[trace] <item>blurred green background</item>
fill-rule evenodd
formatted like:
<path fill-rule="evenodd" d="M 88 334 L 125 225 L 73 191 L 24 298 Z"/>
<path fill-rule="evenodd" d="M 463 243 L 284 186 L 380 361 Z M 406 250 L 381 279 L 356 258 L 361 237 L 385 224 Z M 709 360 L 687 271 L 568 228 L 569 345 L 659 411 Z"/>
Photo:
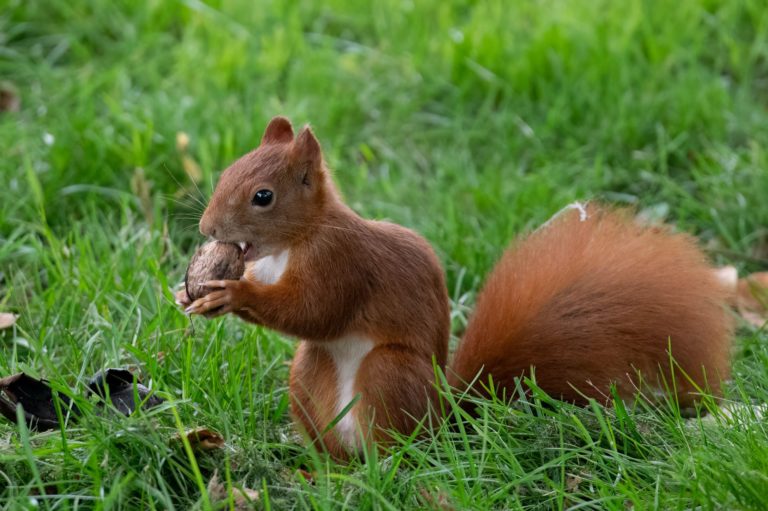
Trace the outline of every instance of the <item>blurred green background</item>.
<path fill-rule="evenodd" d="M 0 309 L 21 314 L 17 326 L 0 334 L 0 369 L 5 375 L 22 370 L 52 379 L 59 387 L 81 389 L 88 374 L 108 365 L 134 366 L 157 388 L 177 398 L 183 424 L 203 423 L 225 433 L 240 467 L 218 459 L 212 466 L 232 468 L 235 483 L 276 485 L 286 507 L 425 508 L 420 491 L 395 464 L 382 473 L 326 465 L 317 487 L 303 486 L 283 471 L 306 463 L 308 454 L 290 434 L 284 381 L 293 341 L 231 320 L 198 323 L 191 335 L 167 290 L 181 279 L 189 254 L 201 239 L 195 224 L 222 168 L 257 145 L 267 121 L 278 113 L 314 127 L 344 198 L 363 216 L 393 220 L 421 232 L 434 245 L 446 268 L 457 332 L 461 328 L 483 277 L 511 238 L 535 227 L 572 200 L 596 198 L 634 206 L 649 218 L 664 219 L 699 236 L 712 259 L 747 272 L 768 268 L 768 4 L 763 0 L 556 0 L 210 1 L 0 0 L 0 247 Z M 603 445 L 584 458 L 548 457 L 559 435 L 544 438 L 538 451 L 502 421 L 493 435 L 513 435 L 484 473 L 458 480 L 434 467 L 452 463 L 431 455 L 407 469 L 444 490 L 457 508 L 558 507 L 606 496 L 601 506 L 676 507 L 761 507 L 765 498 L 768 441 L 721 431 L 703 442 L 701 459 L 685 455 L 687 438 L 673 422 L 658 427 L 659 450 L 620 484 L 611 482 L 626 470 Z M 79 495 L 114 495 L 102 508 L 145 508 L 157 498 L 163 507 L 187 508 L 199 499 L 196 473 L 187 462 L 141 448 L 150 423 L 153 439 L 163 444 L 177 424 L 163 416 L 134 419 L 129 453 L 110 436 L 124 427 L 98 420 L 69 440 L 92 453 L 67 450 L 65 436 L 25 437 L 13 424 L 0 424 L 0 472 L 13 482 L 0 495 L 13 508 L 52 480 L 59 496 L 44 502 L 69 510 Z M 767 395 L 768 366 L 764 334 L 750 331 L 740 335 L 734 386 L 746 401 Z M 571 463 L 593 465 L 591 493 L 567 490 Z M 524 424 L 568 429 L 570 410 L 553 419 L 526 414 Z M 452 471 L 481 462 L 470 453 L 456 456 Z M 510 501 L 493 493 L 500 486 L 515 495 Z M 729 487 L 724 474 L 747 474 Z M 444 438 L 441 449 L 461 449 Z M 335 477 L 336 471 L 366 487 Z"/>
<path fill-rule="evenodd" d="M 191 185 L 175 146 L 176 132 L 186 132 L 191 140 L 188 153 L 202 169 L 199 187 L 206 198 L 219 170 L 257 144 L 266 121 L 277 113 L 314 126 L 346 198 L 364 215 L 389 218 L 420 230 L 440 249 L 446 263 L 480 275 L 516 231 L 536 225 L 570 199 L 595 197 L 659 207 L 681 223 L 728 249 L 750 253 L 766 242 L 766 149 L 768 82 L 766 3 L 759 1 L 686 1 L 673 6 L 663 1 L 306 2 L 80 1 L 11 2 L 2 14 L 2 75 L 19 94 L 22 110 L 2 115 L 0 138 L 5 188 L 0 228 L 4 236 L 22 235 L 45 208 L 48 224 L 60 234 L 95 216 L 126 226 L 133 215 L 153 220 L 146 228 L 159 230 L 166 220 L 171 237 L 182 238 L 190 211 L 175 203 Z M 130 183 L 138 168 L 143 169 L 151 203 L 143 207 Z"/>

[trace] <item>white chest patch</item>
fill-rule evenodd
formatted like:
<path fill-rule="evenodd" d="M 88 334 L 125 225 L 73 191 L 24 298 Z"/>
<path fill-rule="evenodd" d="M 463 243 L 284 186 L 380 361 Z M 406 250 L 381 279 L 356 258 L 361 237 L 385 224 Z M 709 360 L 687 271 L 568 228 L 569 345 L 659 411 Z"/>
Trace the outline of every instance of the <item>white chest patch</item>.
<path fill-rule="evenodd" d="M 253 276 L 259 281 L 265 284 L 274 284 L 278 282 L 286 269 L 290 254 L 287 249 L 275 255 L 266 256 L 253 262 L 250 270 Z"/>
<path fill-rule="evenodd" d="M 322 343 L 334 361 L 337 378 L 337 388 L 336 415 L 340 414 L 355 397 L 355 381 L 359 367 L 365 357 L 374 348 L 374 342 L 363 336 L 349 335 L 333 341 Z M 360 446 L 356 417 L 356 406 L 347 412 L 335 427 L 342 441 L 348 448 Z"/>

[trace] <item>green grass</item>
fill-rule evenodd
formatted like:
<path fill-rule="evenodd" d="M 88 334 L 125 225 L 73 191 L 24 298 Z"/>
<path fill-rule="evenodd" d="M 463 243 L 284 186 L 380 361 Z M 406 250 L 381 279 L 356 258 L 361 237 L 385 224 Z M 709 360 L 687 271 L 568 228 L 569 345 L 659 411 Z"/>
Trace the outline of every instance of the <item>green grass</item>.
<path fill-rule="evenodd" d="M 63 431 L 37 433 L 0 421 L 0 504 L 10 509 L 207 509 L 200 491 L 215 469 L 224 483 L 261 490 L 263 509 L 409 509 L 434 507 L 444 501 L 456 509 L 768 509 L 768 430 L 745 408 L 733 418 L 681 419 L 674 406 L 582 409 L 540 398 L 506 404 L 498 400 L 482 403 L 479 417 L 441 426 L 426 440 L 408 440 L 366 464 L 337 465 L 301 446 L 287 414 L 287 367 L 295 342 L 233 319 L 189 322 L 173 305 L 169 288 L 179 282 L 192 248 L 201 241 L 195 222 L 221 168 L 257 144 L 267 120 L 278 113 L 313 125 L 347 201 L 363 216 L 390 219 L 418 230 L 432 242 L 445 265 L 458 335 L 483 278 L 507 243 L 574 199 L 597 197 L 646 209 L 699 236 L 717 263 L 733 263 L 745 272 L 767 268 L 768 260 L 768 10 L 764 0 L 571 0 L 318 2 L 180 1 L 2 0 L 0 10 L 0 76 L 19 90 L 22 110 L 0 114 L 0 309 L 21 314 L 16 328 L 0 332 L 0 376 L 21 371 L 49 379 L 59 391 L 81 394 L 92 373 L 110 365 L 133 367 L 168 400 L 162 407 L 122 419 L 90 413 Z M 743 404 L 768 402 L 768 333 L 742 328 L 735 347 L 734 376 L 727 399 Z M 168 442 L 180 428 L 210 426 L 226 437 L 226 448 L 194 459 Z M 203 170 L 197 190 L 186 173 L 175 142 L 177 131 L 190 134 L 189 154 Z M 317 473 L 311 486 L 295 474 L 300 466 Z"/>

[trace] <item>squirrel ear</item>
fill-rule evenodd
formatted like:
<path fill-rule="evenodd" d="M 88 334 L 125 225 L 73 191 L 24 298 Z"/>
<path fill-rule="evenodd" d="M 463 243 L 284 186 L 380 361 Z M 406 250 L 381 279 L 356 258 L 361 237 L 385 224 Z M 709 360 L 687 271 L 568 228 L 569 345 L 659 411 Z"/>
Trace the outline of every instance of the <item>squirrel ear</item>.
<path fill-rule="evenodd" d="M 313 133 L 309 125 L 305 125 L 301 130 L 296 138 L 294 145 L 294 154 L 299 162 L 318 162 L 321 158 L 321 150 L 319 142 Z"/>
<path fill-rule="evenodd" d="M 265 131 L 261 141 L 262 145 L 273 143 L 290 143 L 293 139 L 294 135 L 291 123 L 286 117 L 280 116 L 275 116 L 269 123 Z"/>

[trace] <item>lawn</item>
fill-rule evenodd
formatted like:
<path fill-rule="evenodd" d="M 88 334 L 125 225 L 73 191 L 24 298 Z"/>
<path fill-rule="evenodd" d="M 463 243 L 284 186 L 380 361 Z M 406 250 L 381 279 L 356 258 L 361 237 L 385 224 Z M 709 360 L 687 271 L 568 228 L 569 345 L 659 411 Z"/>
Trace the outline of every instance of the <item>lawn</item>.
<path fill-rule="evenodd" d="M 768 6 L 764 0 L 480 0 L 284 1 L 200 0 L 0 0 L 0 82 L 21 107 L 0 113 L 0 309 L 20 314 L 15 327 L 0 331 L 0 377 L 20 372 L 49 379 L 54 389 L 77 398 L 87 412 L 62 430 L 37 433 L 8 421 L 0 421 L 0 505 L 8 509 L 209 509 L 213 504 L 203 489 L 215 471 L 224 485 L 259 490 L 258 509 L 768 509 L 768 430 L 746 405 L 733 416 L 682 419 L 674 405 L 578 408 L 539 396 L 519 402 L 482 402 L 478 417 L 439 427 L 426 439 L 408 440 L 363 462 L 338 465 L 302 445 L 288 417 L 287 373 L 295 341 L 233 319 L 186 318 L 173 303 L 172 294 L 200 237 L 196 223 L 221 169 L 258 143 L 267 120 L 278 113 L 313 126 L 346 201 L 363 216 L 392 220 L 419 231 L 433 244 L 445 267 L 458 339 L 484 277 L 511 239 L 536 227 L 573 199 L 596 198 L 627 205 L 697 235 L 716 264 L 734 264 L 743 274 L 768 269 Z M 125 418 L 98 412 L 82 397 L 90 375 L 106 367 L 130 367 L 167 402 Z M 768 402 L 768 332 L 741 324 L 734 347 L 734 375 L 726 399 L 737 406 Z M 196 455 L 171 440 L 180 431 L 205 425 L 227 439 L 224 448 Z M 314 473 L 308 483 L 297 469 Z"/>

